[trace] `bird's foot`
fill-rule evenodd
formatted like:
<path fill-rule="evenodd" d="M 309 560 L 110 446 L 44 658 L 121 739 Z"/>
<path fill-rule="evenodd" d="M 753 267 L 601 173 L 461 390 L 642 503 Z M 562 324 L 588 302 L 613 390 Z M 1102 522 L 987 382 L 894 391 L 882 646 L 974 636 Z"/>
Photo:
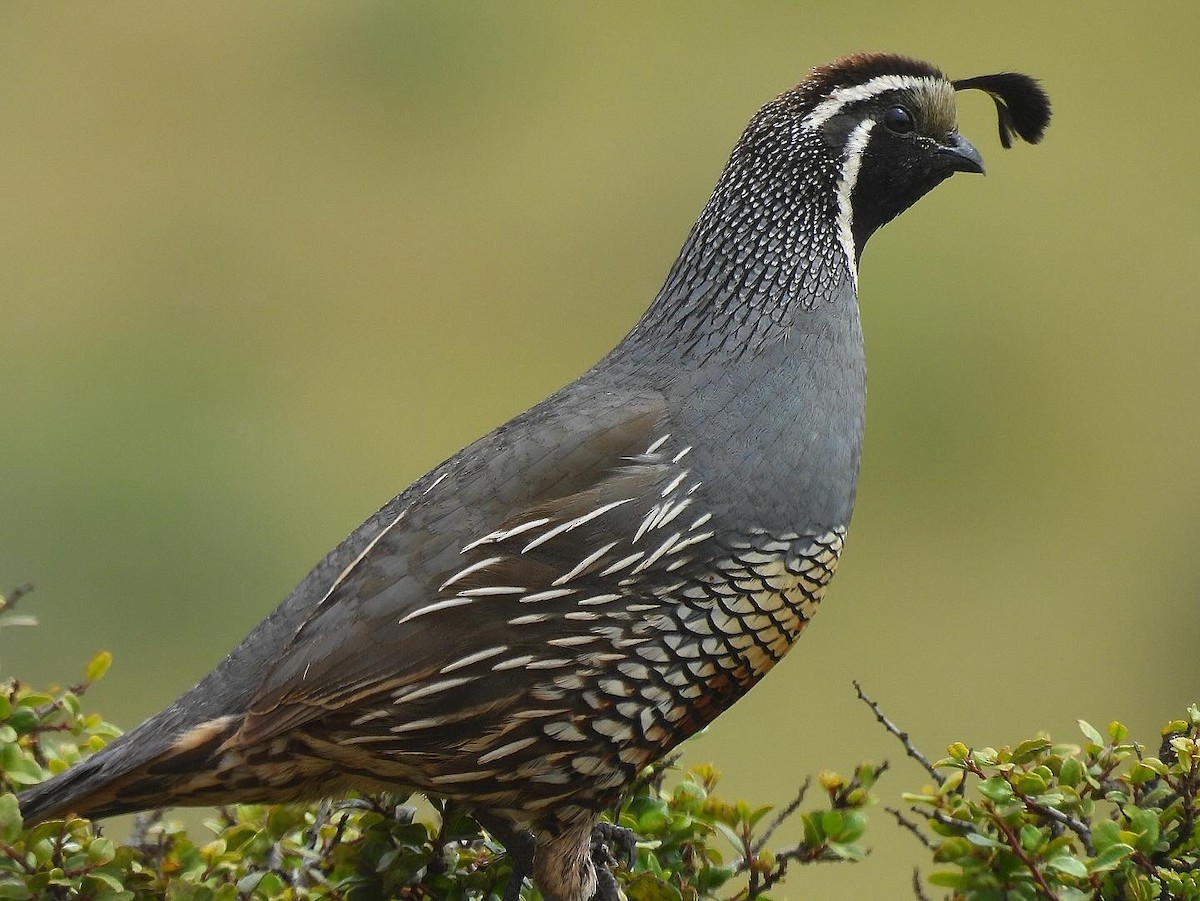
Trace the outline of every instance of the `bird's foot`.
<path fill-rule="evenodd" d="M 616 845 L 624 854 L 620 862 L 628 869 L 632 869 L 636 858 L 637 835 L 632 829 L 605 822 L 600 822 L 592 830 L 592 841 L 593 859 L 597 853 L 604 853 L 608 858 L 608 863 L 613 861 L 609 845 Z"/>
<path fill-rule="evenodd" d="M 611 867 L 619 863 L 632 870 L 636 857 L 636 847 L 637 837 L 633 830 L 610 823 L 599 823 L 593 828 L 591 856 L 596 869 L 597 886 L 593 901 L 620 901 L 621 895 L 616 878 L 611 871 Z M 611 845 L 615 845 L 623 854 L 620 859 L 614 856 Z"/>

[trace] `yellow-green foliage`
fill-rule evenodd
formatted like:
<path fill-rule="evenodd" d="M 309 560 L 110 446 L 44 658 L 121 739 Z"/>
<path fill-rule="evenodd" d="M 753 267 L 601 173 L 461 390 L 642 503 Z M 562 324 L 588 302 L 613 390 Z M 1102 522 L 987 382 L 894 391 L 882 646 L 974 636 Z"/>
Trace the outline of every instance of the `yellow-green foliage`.
<path fill-rule="evenodd" d="M 1057 744 L 1044 734 L 1011 747 L 971 749 L 958 742 L 931 769 L 936 783 L 904 797 L 935 833 L 931 846 L 938 868 L 929 882 L 952 889 L 954 901 L 1008 901 L 1016 899 L 1179 901 L 1200 899 L 1200 819 L 1196 793 L 1200 783 L 1200 711 L 1193 705 L 1184 718 L 1166 724 L 1155 752 L 1132 740 L 1123 724 L 1110 722 L 1105 735 L 1081 720 L 1084 744 Z"/>
<path fill-rule="evenodd" d="M 14 679 L 0 682 L 0 899 L 53 898 L 116 901 L 127 899 L 378 899 L 382 898 L 499 899 L 510 874 L 510 860 L 463 809 L 435 801 L 431 815 L 421 818 L 406 793 L 372 796 L 305 806 L 241 806 L 218 809 L 197 836 L 156 812 L 140 817 L 129 842 L 116 844 L 83 819 L 47 822 L 25 830 L 15 794 L 102 748 L 119 730 L 82 706 L 81 697 L 107 671 L 112 659 L 102 652 L 87 665 L 82 680 L 64 689 L 40 692 Z M 1121 723 L 1110 723 L 1105 736 L 1082 720 L 1083 744 L 1059 744 L 1042 735 L 998 750 L 951 744 L 946 758 L 932 764 L 860 689 L 877 718 L 930 773 L 931 784 L 904 797 L 920 824 L 892 811 L 926 845 L 935 866 L 925 883 L 915 878 L 912 893 L 927 900 L 928 885 L 950 890 L 949 901 L 1200 901 L 1200 709 L 1166 725 L 1155 753 L 1131 739 Z M 646 771 L 610 818 L 639 836 L 632 867 L 616 860 L 613 872 L 629 901 L 692 901 L 706 898 L 767 899 L 792 864 L 859 860 L 874 783 L 886 767 L 862 764 L 852 778 L 822 773 L 823 806 L 798 813 L 804 831 L 801 844 L 772 851 L 767 845 L 781 822 L 798 812 L 805 792 L 780 811 L 720 798 L 716 768 L 704 765 L 679 773 L 668 760 Z M 0 598 L 0 629 L 29 623 Z"/>
<path fill-rule="evenodd" d="M 40 693 L 15 680 L 0 682 L 0 899 L 63 898 L 108 901 L 160 898 L 200 901 L 263 899 L 499 898 L 509 877 L 511 861 L 463 810 L 439 802 L 426 822 L 402 793 L 307 806 L 241 806 L 219 809 L 197 836 L 157 814 L 141 817 L 129 842 L 117 845 L 83 819 L 45 822 L 25 831 L 14 792 L 58 772 L 106 743 L 120 732 L 97 715 L 82 712 L 80 697 L 109 667 L 109 654 L 94 657 L 80 682 L 66 689 Z M 781 820 L 797 811 L 800 799 L 772 818 L 770 808 L 723 800 L 716 793 L 718 774 L 712 766 L 697 766 L 665 784 L 670 762 L 646 770 L 614 816 L 617 822 L 634 830 L 639 839 L 632 868 L 619 864 L 614 870 L 629 901 L 681 901 L 717 897 L 762 898 L 793 863 L 860 859 L 865 852 L 856 844 L 867 825 L 863 809 L 873 801 L 869 791 L 879 770 L 864 764 L 850 780 L 831 773 L 822 776 L 827 808 L 801 814 L 805 839 L 800 845 L 771 852 L 766 843 Z"/>

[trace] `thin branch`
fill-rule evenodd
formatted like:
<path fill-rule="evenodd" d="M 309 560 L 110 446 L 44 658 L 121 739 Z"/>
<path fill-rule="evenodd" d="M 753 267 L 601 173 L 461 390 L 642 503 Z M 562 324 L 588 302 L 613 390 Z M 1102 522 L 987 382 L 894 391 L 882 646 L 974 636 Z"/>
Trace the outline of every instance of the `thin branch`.
<path fill-rule="evenodd" d="M 929 851 L 934 851 L 936 847 L 920 830 L 916 824 L 909 820 L 896 808 L 888 807 L 884 809 L 895 818 L 900 826 L 908 831 L 915 836 L 918 841 Z"/>
<path fill-rule="evenodd" d="M 1026 805 L 1030 809 L 1065 827 L 1078 835 L 1088 855 L 1094 857 L 1096 852 L 1092 842 L 1091 832 L 1087 825 L 1081 820 L 1056 809 L 1037 802 L 1022 792 L 1015 792 Z"/>
<path fill-rule="evenodd" d="M 37 869 L 36 863 L 30 863 L 28 858 L 30 855 L 18 852 L 15 848 L 6 842 L 0 841 L 0 852 L 27 873 L 33 875 Z"/>
<path fill-rule="evenodd" d="M 884 715 L 879 705 L 872 699 L 866 695 L 858 681 L 854 679 L 853 684 L 858 696 L 873 712 L 877 720 L 885 729 L 899 740 L 903 746 L 907 756 L 919 763 L 939 786 L 944 782 L 946 777 L 936 770 L 930 762 L 915 746 L 911 741 L 908 733 L 902 730 Z"/>
<path fill-rule="evenodd" d="M 932 901 L 925 893 L 921 884 L 920 873 L 919 869 L 914 867 L 912 878 L 912 885 L 914 896 L 919 901 Z"/>
<path fill-rule="evenodd" d="M 919 813 L 937 821 L 946 826 L 959 830 L 965 833 L 979 833 L 978 826 L 973 822 L 952 817 L 937 810 L 923 811 L 918 808 L 913 808 Z"/>
<path fill-rule="evenodd" d="M 320 831 L 324 824 L 329 821 L 332 811 L 332 803 L 327 799 L 323 799 L 315 811 L 313 822 L 304 835 L 304 846 L 316 853 L 320 853 L 321 842 L 320 837 Z"/>
<path fill-rule="evenodd" d="M 1060 901 L 1059 896 L 1054 893 L 1046 881 L 1044 876 L 1036 863 L 1023 848 L 1017 835 L 1009 825 L 993 810 L 989 810 L 993 823 L 997 826 L 1011 850 L 1021 861 L 1033 878 L 1038 893 L 1048 901 Z"/>
<path fill-rule="evenodd" d="M 776 865 L 772 870 L 764 875 L 758 890 L 758 895 L 769 890 L 786 876 L 788 864 L 793 861 L 805 864 L 826 862 L 855 863 L 856 860 L 832 856 L 825 856 L 821 853 L 824 848 L 812 849 L 801 846 L 796 846 L 780 852 L 776 855 Z M 750 895 L 747 901 L 752 901 L 756 895 Z"/>
<path fill-rule="evenodd" d="M 149 835 L 151 828 L 163 820 L 164 812 L 162 808 L 137 813 L 134 818 L 131 832 L 127 844 L 146 854 L 150 852 Z"/>
<path fill-rule="evenodd" d="M 25 583 L 13 589 L 6 595 L 0 597 L 0 610 L 9 611 L 13 610 L 21 599 L 35 589 L 33 583 Z"/>
<path fill-rule="evenodd" d="M 668 771 L 674 769 L 682 756 L 682 752 L 676 752 L 660 759 L 642 771 L 624 792 L 621 798 L 610 810 L 610 819 L 615 823 L 619 818 L 619 814 L 627 799 L 633 796 L 647 785 L 660 789 Z"/>
<path fill-rule="evenodd" d="M 802 804 L 812 780 L 808 777 L 800 788 L 795 798 L 775 816 L 769 825 L 752 847 L 752 851 L 756 856 L 763 850 L 770 839 L 780 826 L 795 813 Z"/>
<path fill-rule="evenodd" d="M 1095 851 L 1089 826 L 1084 821 L 1037 801 L 1014 784 L 1012 779 L 1005 776 L 1016 797 L 1024 803 L 1026 807 L 1076 834 L 1080 839 L 1088 855 L 1095 856 Z M 972 759 L 966 762 L 966 770 L 980 779 L 987 779 L 987 774 Z"/>

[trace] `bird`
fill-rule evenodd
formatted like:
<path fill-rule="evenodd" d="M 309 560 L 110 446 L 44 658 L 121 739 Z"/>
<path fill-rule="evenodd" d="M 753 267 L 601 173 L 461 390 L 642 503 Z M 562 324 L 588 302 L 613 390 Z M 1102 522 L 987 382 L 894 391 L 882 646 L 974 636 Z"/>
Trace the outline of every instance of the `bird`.
<path fill-rule="evenodd" d="M 26 824 L 73 814 L 97 818 L 162 806 L 287 802 L 402 787 L 464 804 L 506 848 L 515 862 L 505 898 L 514 901 L 529 876 L 551 901 L 616 898 L 615 881 L 595 843 L 615 837 L 600 821 L 641 771 L 729 708 L 781 660 L 816 613 L 839 564 L 855 500 L 865 419 L 865 355 L 858 303 L 858 266 L 870 236 L 954 173 L 984 173 L 982 157 L 957 128 L 956 91 L 981 89 L 996 105 L 1001 143 L 1040 141 L 1051 117 L 1048 95 L 1036 79 L 1013 71 L 952 81 L 930 63 L 893 53 L 856 53 L 816 68 L 752 116 L 656 296 L 625 338 L 581 377 L 446 460 L 392 499 L 332 551 L 212 672 L 168 707 L 99 752 L 18 796 Z"/>

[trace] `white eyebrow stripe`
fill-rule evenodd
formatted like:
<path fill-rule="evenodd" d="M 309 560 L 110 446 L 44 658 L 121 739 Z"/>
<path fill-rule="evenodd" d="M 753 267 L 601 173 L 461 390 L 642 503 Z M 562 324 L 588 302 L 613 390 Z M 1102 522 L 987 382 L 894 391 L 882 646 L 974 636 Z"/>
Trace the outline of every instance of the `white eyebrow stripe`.
<path fill-rule="evenodd" d="M 880 75 L 861 84 L 835 89 L 828 98 L 816 106 L 802 122 L 802 127 L 809 129 L 817 128 L 836 115 L 847 105 L 869 99 L 885 92 L 897 90 L 935 90 L 944 83 L 942 79 L 930 76 L 890 75 Z"/>

